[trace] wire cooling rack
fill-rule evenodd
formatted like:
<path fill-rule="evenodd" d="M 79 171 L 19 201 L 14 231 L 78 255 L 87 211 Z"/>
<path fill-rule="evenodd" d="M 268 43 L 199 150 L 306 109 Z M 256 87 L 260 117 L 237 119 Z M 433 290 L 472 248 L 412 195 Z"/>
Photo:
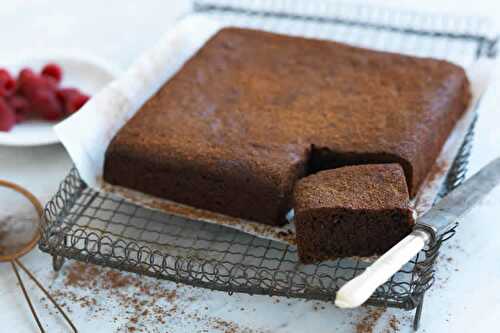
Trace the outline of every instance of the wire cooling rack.
<path fill-rule="evenodd" d="M 46 206 L 39 249 L 53 255 L 54 270 L 60 269 L 66 257 L 215 290 L 261 294 L 331 301 L 335 299 L 336 292 L 344 283 L 361 273 L 369 265 L 364 261 L 346 258 L 314 265 L 303 265 L 298 260 L 296 248 L 220 226 L 176 217 L 134 205 L 112 195 L 93 191 L 80 178 L 74 168 L 61 184 L 59 190 Z M 321 5 L 295 1 L 264 2 L 260 1 L 197 1 L 191 15 L 207 15 L 227 23 L 293 34 L 336 40 L 367 47 L 404 53 L 448 59 L 466 66 L 481 57 L 495 57 L 497 39 L 490 36 L 484 21 L 472 18 L 454 18 L 342 4 Z M 387 282 L 377 289 L 366 304 L 401 308 L 409 310 L 417 308 L 413 327 L 418 327 L 425 292 L 434 282 L 433 266 L 442 242 L 455 234 L 453 230 L 444 235 L 439 235 L 436 242 L 421 252 Z M 472 125 L 448 175 L 442 190 L 443 195 L 460 184 L 465 177 L 473 135 Z"/>

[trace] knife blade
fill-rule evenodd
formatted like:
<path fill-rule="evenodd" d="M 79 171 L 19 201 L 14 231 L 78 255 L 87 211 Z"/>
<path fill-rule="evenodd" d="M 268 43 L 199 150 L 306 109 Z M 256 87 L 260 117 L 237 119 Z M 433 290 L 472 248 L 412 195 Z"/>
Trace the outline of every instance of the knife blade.
<path fill-rule="evenodd" d="M 370 297 L 377 288 L 388 280 L 418 253 L 422 250 L 427 243 L 433 240 L 434 235 L 441 235 L 452 227 L 457 221 L 461 217 L 469 211 L 494 188 L 500 183 L 500 158 L 496 158 L 477 173 L 447 195 L 419 219 L 412 233 L 406 237 L 378 259 L 361 274 L 343 285 L 337 293 L 335 304 L 342 308 L 353 308 L 361 305 Z"/>
<path fill-rule="evenodd" d="M 441 235 L 451 228 L 459 218 L 467 213 L 472 208 L 500 182 L 500 158 L 497 158 L 482 169 L 469 179 L 465 181 L 463 185 L 459 186 L 448 195 L 441 200 L 431 209 L 418 220 L 417 227 L 432 228 L 437 235 Z"/>

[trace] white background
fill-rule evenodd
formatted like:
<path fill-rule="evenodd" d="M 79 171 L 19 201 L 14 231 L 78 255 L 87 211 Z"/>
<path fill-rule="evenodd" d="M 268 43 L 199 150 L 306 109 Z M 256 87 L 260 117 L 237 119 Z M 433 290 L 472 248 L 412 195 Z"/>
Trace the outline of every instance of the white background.
<path fill-rule="evenodd" d="M 1 44 L 0 63 L 16 54 L 51 49 L 68 49 L 98 56 L 124 70 L 144 50 L 153 45 L 163 32 L 174 24 L 174 19 L 186 12 L 190 5 L 184 1 L 147 0 L 143 1 L 125 1 L 1 0 L 0 5 L 0 38 Z M 458 235 L 444 248 L 438 267 L 436 286 L 426 296 L 421 332 L 497 332 L 497 319 L 500 314 L 500 232 L 499 210 L 500 187 L 489 198 L 466 217 L 460 227 Z M 237 295 L 229 296 L 223 293 L 179 287 L 179 301 L 185 312 L 162 324 L 149 319 L 138 325 L 142 331 L 171 332 L 222 331 L 209 324 L 210 318 L 219 318 L 237 323 L 241 331 L 298 332 L 354 332 L 356 323 L 367 314 L 365 308 L 349 311 L 342 311 L 327 303 L 311 302 L 257 296 Z M 44 202 L 52 195 L 71 166 L 71 162 L 61 145 L 35 148 L 14 148 L 0 147 L 0 178 L 16 182 L 30 189 Z M 500 76 L 497 71 L 493 84 L 483 102 L 471 162 L 471 172 L 475 172 L 492 158 L 500 155 L 500 118 L 496 92 L 499 88 Z M 0 263 L 0 332 L 36 332 L 36 327 L 8 265 Z M 108 311 L 97 313 L 69 302 L 73 320 L 82 332 L 121 332 L 127 323 L 123 310 L 114 305 L 113 295 L 99 294 L 99 300 L 108 305 Z M 403 3 L 405 7 L 489 16 L 500 20 L 500 3 L 493 1 L 414 0 Z M 65 271 L 58 275 L 51 272 L 50 257 L 36 249 L 23 260 L 45 284 L 53 289 L 61 287 Z M 396 314 L 401 321 L 401 331 L 409 331 L 410 318 L 404 311 L 388 310 L 377 323 L 375 331 L 386 331 L 389 315 Z M 67 332 L 67 327 L 41 306 L 40 310 L 48 332 Z M 399 1 L 372 1 L 390 6 L 401 5 Z M 187 315 L 195 313 L 206 319 L 199 321 L 193 320 Z M 165 282 L 161 285 L 168 290 L 175 288 L 175 284 Z M 39 295 L 35 292 L 35 304 L 39 305 Z M 114 316 L 120 316 L 117 322 L 110 319 Z"/>

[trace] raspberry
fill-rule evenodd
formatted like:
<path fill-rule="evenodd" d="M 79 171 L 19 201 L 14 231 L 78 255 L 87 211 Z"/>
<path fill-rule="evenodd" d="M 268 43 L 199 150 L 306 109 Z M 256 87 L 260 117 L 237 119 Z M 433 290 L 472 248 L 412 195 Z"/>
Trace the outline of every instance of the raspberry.
<path fill-rule="evenodd" d="M 56 64 L 50 63 L 46 65 L 45 65 L 42 70 L 41 75 L 46 77 L 50 77 L 53 78 L 58 84 L 62 79 L 62 77 L 63 73 L 61 67 Z"/>
<path fill-rule="evenodd" d="M 28 68 L 23 68 L 19 73 L 18 77 L 18 81 L 19 85 L 21 85 L 28 80 L 32 78 L 37 75 L 30 69 Z"/>
<path fill-rule="evenodd" d="M 56 94 L 59 99 L 62 103 L 64 103 L 68 100 L 72 98 L 73 98 L 79 94 L 80 94 L 79 90 L 75 88 L 62 88 L 57 90 Z"/>
<path fill-rule="evenodd" d="M 0 98 L 0 131 L 6 131 L 4 132 L 10 131 L 10 130 L 14 125 L 16 121 L 15 113 L 12 109 L 5 101 L 3 98 Z"/>
<path fill-rule="evenodd" d="M 76 112 L 84 106 L 90 98 L 89 96 L 81 93 L 75 98 L 70 103 L 72 107 L 73 108 L 69 109 L 70 113 Z"/>
<path fill-rule="evenodd" d="M 24 112 L 28 112 L 30 111 L 30 107 L 29 103 L 27 99 L 23 97 L 18 95 L 14 95 L 7 99 L 8 104 L 17 112 L 19 111 Z"/>
<path fill-rule="evenodd" d="M 0 130 L 6 131 L 11 129 L 16 122 L 21 122 L 32 115 L 38 116 L 46 120 L 53 121 L 62 119 L 66 115 L 72 114 L 82 107 L 90 97 L 82 93 L 77 89 L 71 88 L 59 89 L 59 84 L 62 79 L 63 72 L 60 66 L 56 64 L 50 63 L 44 66 L 39 75 L 29 68 L 25 68 L 20 71 L 16 82 L 7 70 L 0 68 Z"/>
<path fill-rule="evenodd" d="M 25 120 L 31 112 L 31 108 L 30 104 L 27 99 L 21 96 L 17 95 L 14 95 L 7 99 L 7 102 L 10 106 L 15 112 L 16 119 L 16 123 L 19 123 Z"/>
<path fill-rule="evenodd" d="M 55 92 L 47 89 L 40 89 L 35 91 L 31 97 L 31 104 L 33 108 L 33 111 L 40 115 L 43 119 L 51 121 L 59 120 L 64 116 L 63 112 L 63 108 L 61 104 L 57 98 Z"/>
<path fill-rule="evenodd" d="M 48 77 L 40 76 L 36 74 L 32 71 L 28 69 L 23 69 L 20 74 L 18 80 L 19 92 L 30 101 L 36 92 L 41 89 L 44 90 L 56 91 L 58 85 L 56 81 L 52 77 Z"/>
<path fill-rule="evenodd" d="M 38 83 L 37 75 L 30 69 L 25 69 L 21 70 L 18 77 L 18 92 L 27 98 L 30 98 L 30 95 L 36 90 Z"/>
<path fill-rule="evenodd" d="M 65 88 L 57 91 L 57 96 L 64 105 L 66 114 L 71 114 L 77 111 L 89 100 L 89 96 L 82 93 L 77 89 L 73 88 Z"/>
<path fill-rule="evenodd" d="M 15 92 L 16 85 L 16 81 L 6 69 L 0 69 L 0 96 L 6 96 L 10 95 Z"/>
<path fill-rule="evenodd" d="M 27 114 L 23 113 L 20 113 L 16 112 L 15 115 L 15 120 L 16 124 L 18 124 L 24 122 L 27 118 Z"/>

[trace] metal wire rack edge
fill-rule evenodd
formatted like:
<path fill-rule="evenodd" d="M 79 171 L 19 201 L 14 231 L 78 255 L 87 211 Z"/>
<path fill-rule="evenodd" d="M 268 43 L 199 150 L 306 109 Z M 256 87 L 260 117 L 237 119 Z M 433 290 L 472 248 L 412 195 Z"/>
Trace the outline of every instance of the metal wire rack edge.
<path fill-rule="evenodd" d="M 217 12 L 225 12 L 250 16 L 257 16 L 272 17 L 280 19 L 286 19 L 306 21 L 313 21 L 317 23 L 342 25 L 347 26 L 353 26 L 370 29 L 422 36 L 467 40 L 475 41 L 478 45 L 476 56 L 496 57 L 497 49 L 500 38 L 498 34 L 487 36 L 481 33 L 469 32 L 458 33 L 442 30 L 436 30 L 408 27 L 392 24 L 384 24 L 360 20 L 356 20 L 333 15 L 322 16 L 317 14 L 302 14 L 287 12 L 276 10 L 267 10 L 262 8 L 256 9 L 230 4 L 219 4 L 208 1 L 197 1 L 193 5 L 194 11 L 199 13 L 216 11 Z M 433 19 L 432 14 L 413 13 L 412 15 Z M 490 23 L 485 18 L 484 23 Z M 409 14 L 409 11 L 400 11 Z M 372 7 L 373 11 L 378 7 Z M 387 11 L 392 11 L 388 8 Z M 453 16 L 448 17 L 453 19 Z"/>
<path fill-rule="evenodd" d="M 132 241 L 126 245 L 126 256 L 117 261 L 112 255 L 102 255 L 97 252 L 84 251 L 73 248 L 71 244 L 83 237 L 90 237 L 78 229 L 69 234 L 64 232 L 62 219 L 87 187 L 79 178 L 77 171 L 73 169 L 61 185 L 57 194 L 47 205 L 45 210 L 40 249 L 51 254 L 58 260 L 65 257 L 107 266 L 169 280 L 191 284 L 206 288 L 230 292 L 243 292 L 251 294 L 276 295 L 291 297 L 331 300 L 332 294 L 325 294 L 319 290 L 308 290 L 306 295 L 302 293 L 293 293 L 290 289 L 281 289 L 275 288 L 271 285 L 265 288 L 253 286 L 242 286 L 216 283 L 203 281 L 201 277 L 189 276 L 189 267 L 192 263 L 193 258 L 173 257 L 174 261 L 170 266 L 174 268 L 175 274 L 168 274 L 165 267 L 155 267 L 153 262 L 149 268 L 142 267 L 141 256 L 137 252 L 161 255 L 168 258 L 168 254 L 162 253 L 140 245 Z M 418 305 L 419 297 L 433 284 L 433 264 L 437 255 L 442 242 L 448 239 L 455 233 L 454 228 L 426 251 L 425 260 L 419 263 L 421 277 L 419 281 L 415 281 L 415 289 L 412 295 L 401 300 L 393 301 L 375 297 L 369 300 L 368 304 L 389 306 L 407 309 L 411 309 Z M 459 185 L 465 177 L 466 171 L 466 163 L 469 156 L 473 133 L 472 128 L 464 143 L 463 147 L 452 168 L 445 192 Z M 222 263 L 214 260 L 206 260 L 204 264 L 217 266 Z M 136 251 L 136 259 L 129 258 L 130 251 Z M 247 266 L 243 269 L 258 269 L 258 267 Z M 242 268 L 234 264 L 233 271 Z M 101 235 L 100 241 L 105 240 L 107 235 Z M 92 199 L 87 203 L 87 207 L 92 203 Z M 183 277 L 182 272 L 188 273 Z"/>

